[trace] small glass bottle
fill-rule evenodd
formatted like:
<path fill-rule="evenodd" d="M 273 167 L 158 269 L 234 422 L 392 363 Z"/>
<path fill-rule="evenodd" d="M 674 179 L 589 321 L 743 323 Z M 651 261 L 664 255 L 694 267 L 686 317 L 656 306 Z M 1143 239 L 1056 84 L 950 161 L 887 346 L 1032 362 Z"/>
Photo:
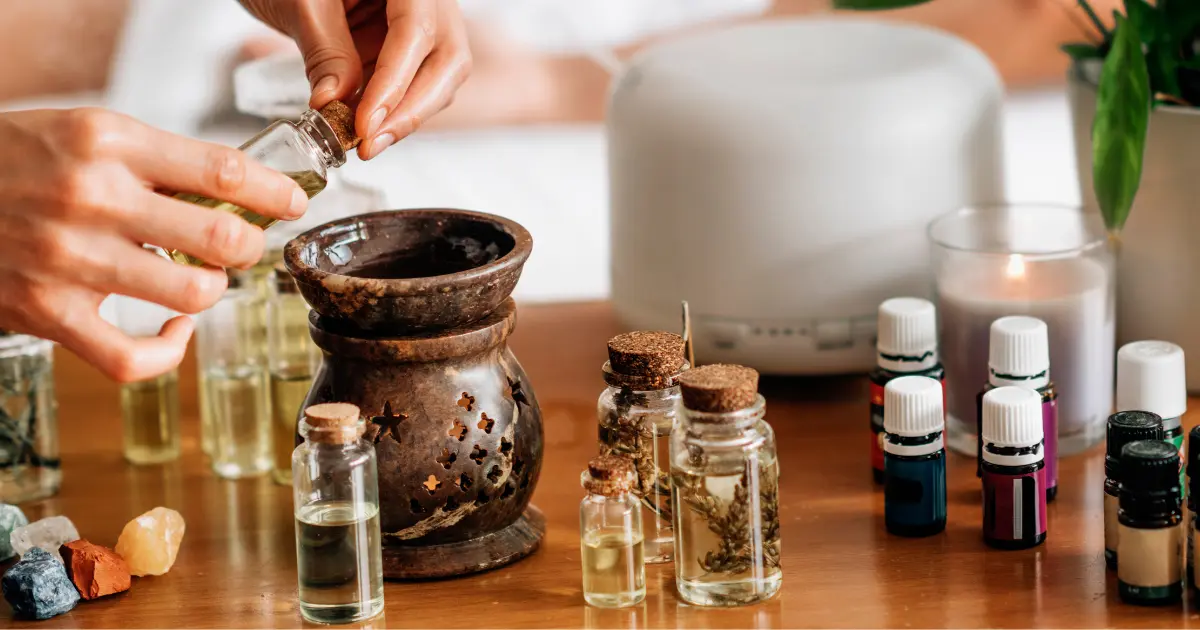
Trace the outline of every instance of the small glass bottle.
<path fill-rule="evenodd" d="M 132 464 L 155 464 L 176 460 L 180 455 L 180 410 L 177 369 L 172 370 L 155 378 L 123 384 L 120 393 L 124 432 L 124 457 Z"/>
<path fill-rule="evenodd" d="M 283 120 L 275 122 L 238 148 L 251 158 L 268 167 L 284 173 L 297 182 L 310 198 L 324 189 L 327 184 L 328 169 L 339 167 L 346 162 L 346 150 L 334 125 L 340 121 L 327 119 L 332 103 L 321 111 L 307 110 L 297 122 Z M 184 201 L 236 214 L 252 224 L 264 229 L 274 224 L 276 219 L 261 216 L 231 203 L 188 193 L 181 193 L 174 196 Z M 193 265 L 203 265 L 203 261 L 182 251 L 172 250 L 166 253 L 176 262 Z"/>
<path fill-rule="evenodd" d="M 1037 392 L 1023 388 L 1007 386 L 993 389 L 983 397 L 983 418 L 982 433 L 984 441 L 983 460 L 983 533 L 985 542 L 991 546 L 1003 549 L 1024 549 L 1039 545 L 1046 540 L 1047 530 L 1042 402 Z"/>
<path fill-rule="evenodd" d="M 1105 558 L 1108 569 L 1118 569 L 1118 553 L 1119 531 L 1118 519 L 1119 507 L 1119 495 L 1122 471 L 1121 452 L 1125 445 L 1135 441 L 1163 439 L 1162 420 L 1157 414 L 1139 411 L 1126 411 L 1113 414 L 1107 420 L 1104 494 L 1105 548 Z"/>
<path fill-rule="evenodd" d="M 57 413 L 53 367 L 53 343 L 31 336 L 0 331 L 0 502 L 12 504 L 44 498 L 57 494 L 62 478 L 59 456 Z"/>
<path fill-rule="evenodd" d="M 684 339 L 672 333 L 639 331 L 615 336 L 608 343 L 609 360 L 602 369 L 607 386 L 598 401 L 600 454 L 618 454 L 630 459 L 638 476 L 634 491 L 647 511 L 648 531 L 646 542 L 646 562 L 652 564 L 670 562 L 674 556 L 673 524 L 671 510 L 669 444 L 679 398 L 678 376 L 688 367 L 683 355 Z"/>
<path fill-rule="evenodd" d="M 372 444 L 361 439 L 364 429 L 357 406 L 341 403 L 327 403 L 308 407 L 298 428 L 305 441 L 295 448 L 292 459 L 300 609 L 304 618 L 313 622 L 329 624 L 357 622 L 374 617 L 383 610 L 384 601 L 376 453 Z"/>
<path fill-rule="evenodd" d="M 646 595 L 644 550 L 640 500 L 633 492 L 637 479 L 634 467 L 628 458 L 615 455 L 603 455 L 592 460 L 581 478 L 582 486 L 589 493 L 580 504 L 581 550 L 584 598 L 590 605 L 608 608 L 619 608 L 637 605 Z"/>
<path fill-rule="evenodd" d="M 1041 396 L 1043 417 L 1044 455 L 1047 501 L 1053 501 L 1057 495 L 1058 409 L 1058 392 L 1050 377 L 1050 357 L 1047 325 L 1040 319 L 1024 316 L 1007 316 L 996 319 L 990 328 L 988 372 L 989 380 L 977 397 L 977 475 L 982 477 L 982 399 L 987 392 L 996 387 L 1013 386 L 1034 390 Z"/>
<path fill-rule="evenodd" d="M 760 602 L 775 596 L 782 584 L 779 514 L 779 467 L 773 430 L 765 421 L 765 399 L 757 393 L 758 373 L 748 367 L 716 364 L 688 370 L 680 376 L 681 400 L 678 428 L 672 433 L 670 453 L 675 540 L 676 589 L 681 599 L 688 604 L 707 606 L 735 606 Z"/>
<path fill-rule="evenodd" d="M 1187 465 L 1188 489 L 1186 503 L 1189 514 L 1188 523 L 1186 557 L 1186 565 L 1187 583 L 1191 589 L 1200 592 L 1200 586 L 1194 569 L 1198 551 L 1196 547 L 1197 541 L 1196 530 L 1200 525 L 1200 517 L 1197 513 L 1197 494 L 1200 490 L 1200 426 L 1195 426 L 1189 433 L 1187 445 Z"/>
<path fill-rule="evenodd" d="M 946 455 L 944 444 L 944 402 L 942 384 L 933 378 L 921 376 L 906 376 L 891 380 L 885 388 L 886 407 L 885 424 L 885 522 L 888 532 L 899 536 L 918 537 L 934 535 L 944 530 L 947 516 Z"/>
<path fill-rule="evenodd" d="M 1179 450 L 1182 458 L 1184 439 L 1181 420 L 1187 409 L 1187 392 L 1184 351 L 1177 344 L 1161 341 L 1139 341 L 1126 344 L 1117 353 L 1117 378 L 1116 411 L 1134 410 L 1147 411 L 1157 414 L 1162 418 L 1164 439 Z M 1182 491 L 1186 494 L 1187 490 L 1185 472 L 1181 467 L 1180 482 Z"/>
<path fill-rule="evenodd" d="M 268 328 L 268 358 L 274 453 L 273 479 L 280 484 L 291 484 L 291 456 L 295 446 L 295 430 L 299 416 L 321 358 L 320 352 L 311 339 L 308 328 L 309 307 L 300 294 L 296 282 L 280 262 L 274 269 L 271 294 L 267 306 Z"/>
<path fill-rule="evenodd" d="M 919 298 L 904 297 L 885 300 L 878 308 L 877 367 L 869 373 L 870 384 L 871 456 L 872 473 L 876 483 L 884 483 L 884 444 L 885 386 L 894 378 L 910 375 L 926 376 L 943 382 L 945 373 L 938 356 L 935 306 L 930 301 Z"/>
<path fill-rule="evenodd" d="M 1178 602 L 1182 594 L 1181 548 L 1182 544 L 1182 506 L 1178 483 L 1179 451 L 1160 439 L 1131 442 L 1121 450 L 1121 475 L 1118 552 L 1118 593 L 1123 601 L 1141 605 L 1160 605 Z"/>
<path fill-rule="evenodd" d="M 211 461 L 213 470 L 221 477 L 238 478 L 263 474 L 273 467 L 268 381 L 265 359 L 266 340 L 263 299 L 255 286 L 247 286 L 244 275 L 230 274 L 230 287 L 220 301 L 197 319 L 197 356 L 202 406 L 202 421 L 207 417 L 212 444 Z"/>

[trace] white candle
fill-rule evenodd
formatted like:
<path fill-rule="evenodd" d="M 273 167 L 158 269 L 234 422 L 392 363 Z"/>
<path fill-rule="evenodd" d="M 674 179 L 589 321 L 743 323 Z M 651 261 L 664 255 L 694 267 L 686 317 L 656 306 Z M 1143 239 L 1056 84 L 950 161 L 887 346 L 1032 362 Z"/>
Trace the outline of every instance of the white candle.
<path fill-rule="evenodd" d="M 1090 258 L 1026 259 L 1018 254 L 963 257 L 939 270 L 937 281 L 940 352 L 946 372 L 947 402 L 950 421 L 948 440 L 953 449 L 974 455 L 976 446 L 976 397 L 987 381 L 989 327 L 994 320 L 1005 315 L 1029 315 L 1043 320 L 1048 326 L 1050 349 L 1050 378 L 1057 386 L 1059 406 L 1059 454 L 1069 454 L 1084 449 L 1103 437 L 1105 422 L 1112 406 L 1115 321 L 1109 271 L 1100 263 Z"/>

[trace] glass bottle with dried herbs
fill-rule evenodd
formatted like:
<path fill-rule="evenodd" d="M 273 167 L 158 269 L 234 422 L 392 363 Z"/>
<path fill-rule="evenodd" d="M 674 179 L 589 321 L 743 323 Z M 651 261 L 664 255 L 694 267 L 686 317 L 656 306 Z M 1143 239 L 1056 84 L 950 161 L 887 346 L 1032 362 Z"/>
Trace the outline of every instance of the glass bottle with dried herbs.
<path fill-rule="evenodd" d="M 670 562 L 674 554 L 673 524 L 670 491 L 669 440 L 675 421 L 680 392 L 677 383 L 680 373 L 688 367 L 683 355 L 684 341 L 679 335 L 665 332 L 638 331 L 615 336 L 608 343 L 609 360 L 602 368 L 607 387 L 598 400 L 600 451 L 602 455 L 618 454 L 631 460 L 637 475 L 634 493 L 640 498 L 647 513 L 644 520 L 648 522 L 645 550 L 647 564 Z"/>
<path fill-rule="evenodd" d="M 632 606 L 642 601 L 646 595 L 643 537 L 640 500 L 632 493 L 636 482 L 636 473 L 630 459 L 616 455 L 605 455 L 593 459 L 581 477 L 582 486 L 589 493 L 580 504 L 581 551 L 584 599 L 593 606 L 613 608 Z"/>
<path fill-rule="evenodd" d="M 763 601 L 777 594 L 782 583 L 779 511 L 779 467 L 773 430 L 765 421 L 765 399 L 757 393 L 758 373 L 747 367 L 732 365 L 712 365 L 691 369 L 680 376 L 682 404 L 678 426 L 672 436 L 670 452 L 676 547 L 676 584 L 679 597 L 689 604 L 709 606 L 735 606 Z"/>
<path fill-rule="evenodd" d="M 58 493 L 61 482 L 61 472 L 58 449 L 57 402 L 55 395 L 53 371 L 53 343 L 30 336 L 0 331 L 0 502 L 15 503 L 44 498 Z"/>

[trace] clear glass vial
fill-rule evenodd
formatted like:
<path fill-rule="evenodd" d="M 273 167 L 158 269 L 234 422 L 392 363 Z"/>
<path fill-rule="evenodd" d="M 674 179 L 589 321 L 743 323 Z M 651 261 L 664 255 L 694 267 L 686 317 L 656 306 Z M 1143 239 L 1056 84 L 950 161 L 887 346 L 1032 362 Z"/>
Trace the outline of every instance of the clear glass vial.
<path fill-rule="evenodd" d="M 124 432 L 124 456 L 131 464 L 154 464 L 176 460 L 180 455 L 180 408 L 177 370 L 172 370 L 155 378 L 123 384 L 120 393 Z"/>
<path fill-rule="evenodd" d="M 291 484 L 291 456 L 294 449 L 297 421 L 321 358 L 319 350 L 313 342 L 308 329 L 309 307 L 302 297 L 294 280 L 280 262 L 274 268 L 270 295 L 267 306 L 268 360 L 270 387 L 271 426 L 274 457 L 273 479 L 280 484 Z"/>
<path fill-rule="evenodd" d="M 0 502 L 15 503 L 39 499 L 58 494 L 62 476 L 59 457 L 57 409 L 53 371 L 53 343 L 30 336 L 0 331 Z"/>
<path fill-rule="evenodd" d="M 672 435 L 670 452 L 676 552 L 676 588 L 681 599 L 690 604 L 708 606 L 735 606 L 765 601 L 779 592 L 782 582 L 779 518 L 779 468 L 773 431 L 765 420 L 765 400 L 757 392 L 758 373 L 747 367 L 731 365 L 712 365 L 690 369 L 680 376 L 682 402 L 678 426 Z"/>
<path fill-rule="evenodd" d="M 683 338 L 672 333 L 639 331 L 616 336 L 608 341 L 609 360 L 602 369 L 608 387 L 601 393 L 598 404 L 600 454 L 617 454 L 630 459 L 638 478 L 633 491 L 641 500 L 647 515 L 646 562 L 652 564 L 670 562 L 674 556 L 674 538 L 670 488 L 669 441 L 676 418 L 676 411 L 680 395 L 677 378 L 688 366 L 683 357 Z"/>
<path fill-rule="evenodd" d="M 364 429 L 358 407 L 343 403 L 326 403 L 307 408 L 299 428 L 304 440 L 293 452 L 292 463 L 300 610 L 306 620 L 321 623 L 351 623 L 375 617 L 383 610 L 384 601 L 376 454 L 372 444 L 361 439 Z"/>
<path fill-rule="evenodd" d="M 266 341 L 263 299 L 256 287 L 247 285 L 242 275 L 231 275 L 230 288 L 219 302 L 199 317 L 197 328 L 197 355 L 202 405 L 202 432 L 207 422 L 211 443 L 211 465 L 217 475 L 227 478 L 238 478 L 263 474 L 273 468 L 268 383 L 265 356 Z"/>
<path fill-rule="evenodd" d="M 1163 439 L 1162 419 L 1156 414 L 1139 411 L 1129 411 L 1113 413 L 1107 420 L 1104 495 L 1105 549 L 1105 558 L 1108 569 L 1118 569 L 1118 552 L 1119 530 L 1118 520 L 1121 473 L 1121 453 L 1124 446 L 1134 441 Z"/>
<path fill-rule="evenodd" d="M 273 123 L 239 148 L 251 158 L 266 166 L 284 173 L 297 182 L 310 198 L 324 189 L 328 180 L 328 169 L 342 166 L 346 160 L 346 153 L 333 127 L 321 113 L 315 110 L 307 110 L 297 122 L 283 120 Z M 180 193 L 175 196 L 184 201 L 236 214 L 256 226 L 265 229 L 276 223 L 275 219 L 261 216 L 231 203 L 188 193 Z M 166 253 L 176 262 L 194 265 L 205 264 L 200 260 L 177 249 Z"/>
<path fill-rule="evenodd" d="M 644 599 L 646 592 L 644 549 L 640 500 L 633 492 L 637 478 L 634 467 L 628 458 L 615 455 L 603 455 L 592 460 L 581 478 L 582 487 L 589 493 L 580 503 L 581 554 L 584 598 L 590 605 L 608 608 L 620 608 L 636 605 Z"/>
<path fill-rule="evenodd" d="M 1178 477 L 1180 462 L 1178 450 L 1160 439 L 1131 442 L 1121 450 L 1121 475 L 1118 551 L 1118 594 L 1125 602 L 1142 605 L 1162 605 L 1178 602 L 1182 594 L 1182 507 Z"/>

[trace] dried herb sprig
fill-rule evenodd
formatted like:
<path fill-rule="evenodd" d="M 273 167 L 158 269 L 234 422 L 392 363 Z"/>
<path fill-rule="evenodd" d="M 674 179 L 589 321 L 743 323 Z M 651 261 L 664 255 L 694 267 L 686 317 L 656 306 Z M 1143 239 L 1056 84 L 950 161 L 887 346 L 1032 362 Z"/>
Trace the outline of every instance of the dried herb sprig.
<path fill-rule="evenodd" d="M 750 492 L 751 462 L 747 462 L 738 484 L 735 486 L 733 500 L 726 506 L 706 489 L 704 475 L 676 474 L 673 480 L 680 493 L 681 501 L 701 517 L 719 541 L 717 549 L 708 551 L 703 558 L 697 558 L 698 565 L 709 573 L 737 574 L 749 571 L 756 561 L 751 533 L 754 522 L 751 517 Z M 780 560 L 777 465 L 759 466 L 759 515 L 757 526 L 761 529 L 763 562 L 767 568 L 780 568 Z"/>
<path fill-rule="evenodd" d="M 654 451 L 657 429 L 649 416 L 632 416 L 630 412 L 633 407 L 646 405 L 648 400 L 645 394 L 636 392 L 623 386 L 614 397 L 614 412 L 607 415 L 599 428 L 599 439 L 601 446 L 601 455 L 615 454 L 629 458 L 633 463 L 637 476 L 636 490 L 644 505 L 661 518 L 669 522 L 672 516 L 669 501 L 670 491 L 669 476 L 655 465 Z"/>

